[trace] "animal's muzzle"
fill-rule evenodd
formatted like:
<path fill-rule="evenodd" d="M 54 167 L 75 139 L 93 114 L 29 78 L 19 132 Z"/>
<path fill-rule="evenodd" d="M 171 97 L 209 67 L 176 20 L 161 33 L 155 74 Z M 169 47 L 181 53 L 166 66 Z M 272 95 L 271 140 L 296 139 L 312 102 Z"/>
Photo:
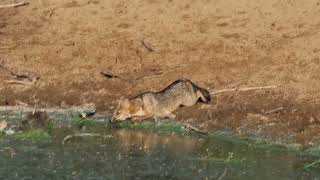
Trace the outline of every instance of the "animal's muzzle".
<path fill-rule="evenodd" d="M 117 120 L 116 117 L 112 116 L 110 120 L 111 123 L 117 122 L 115 121 Z"/>

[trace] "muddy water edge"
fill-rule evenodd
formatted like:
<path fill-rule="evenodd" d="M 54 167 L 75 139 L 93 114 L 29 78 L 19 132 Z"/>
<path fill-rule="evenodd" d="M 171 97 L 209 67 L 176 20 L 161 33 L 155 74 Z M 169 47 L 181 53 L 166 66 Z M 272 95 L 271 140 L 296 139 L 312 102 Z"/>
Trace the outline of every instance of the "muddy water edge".
<path fill-rule="evenodd" d="M 282 145 L 256 141 L 232 136 L 225 132 L 211 133 L 207 135 L 191 132 L 176 123 L 168 121 L 158 123 L 148 122 L 137 124 L 126 122 L 114 125 L 107 123 L 109 119 L 102 116 L 87 118 L 81 118 L 69 115 L 53 113 L 49 115 L 50 123 L 48 127 L 34 127 L 23 130 L 18 129 L 19 123 L 26 118 L 25 114 L 12 112 L 2 112 L 0 118 L 7 121 L 9 126 L 16 133 L 11 135 L 2 134 L 0 138 L 0 179 L 109 179 L 269 179 L 273 178 L 280 179 L 318 179 L 320 175 L 320 170 L 317 166 L 318 156 L 312 155 L 302 148 L 297 149 Z M 91 133 L 98 136 L 77 137 L 73 134 Z"/>

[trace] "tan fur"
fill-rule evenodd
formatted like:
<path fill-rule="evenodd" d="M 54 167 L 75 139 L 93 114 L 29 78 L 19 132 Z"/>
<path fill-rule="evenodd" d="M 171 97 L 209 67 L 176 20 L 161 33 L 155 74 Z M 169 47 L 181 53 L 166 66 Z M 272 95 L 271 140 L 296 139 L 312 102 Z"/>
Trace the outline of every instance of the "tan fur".
<path fill-rule="evenodd" d="M 120 99 L 112 117 L 112 121 L 116 121 L 128 119 L 130 118 L 136 121 L 154 117 L 155 119 L 160 118 L 169 118 L 173 119 L 177 116 L 173 112 L 181 106 L 191 106 L 195 104 L 200 100 L 206 103 L 210 101 L 210 96 L 208 91 L 196 85 L 189 80 L 185 79 L 181 79 L 174 82 L 167 87 L 161 91 L 157 92 L 146 92 L 132 98 Z"/>

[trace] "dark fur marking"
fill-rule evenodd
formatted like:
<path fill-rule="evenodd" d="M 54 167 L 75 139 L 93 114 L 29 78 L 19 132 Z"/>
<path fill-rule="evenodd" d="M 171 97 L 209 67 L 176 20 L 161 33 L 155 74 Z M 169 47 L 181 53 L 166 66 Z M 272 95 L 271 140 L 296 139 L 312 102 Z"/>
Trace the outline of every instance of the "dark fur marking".
<path fill-rule="evenodd" d="M 133 97 L 129 98 L 129 100 L 135 99 L 138 98 L 142 98 L 142 95 L 149 93 L 155 93 L 155 94 L 159 93 L 163 93 L 168 90 L 172 89 L 173 86 L 177 84 L 187 82 L 191 84 L 193 88 L 194 93 L 197 93 L 195 92 L 200 91 L 203 95 L 205 97 L 206 101 L 203 101 L 200 97 L 198 101 L 202 102 L 207 103 L 211 100 L 210 94 L 209 94 L 208 90 L 205 89 L 198 86 L 194 83 L 191 81 L 187 79 L 179 79 L 173 82 L 165 88 L 162 90 L 155 92 L 150 91 L 144 92 Z"/>

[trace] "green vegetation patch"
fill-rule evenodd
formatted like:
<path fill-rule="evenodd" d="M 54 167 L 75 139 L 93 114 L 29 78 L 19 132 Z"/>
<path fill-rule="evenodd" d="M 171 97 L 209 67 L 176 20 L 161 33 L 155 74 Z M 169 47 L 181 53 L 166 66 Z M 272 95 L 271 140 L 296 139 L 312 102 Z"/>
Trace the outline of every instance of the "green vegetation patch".
<path fill-rule="evenodd" d="M 319 146 L 314 146 L 309 148 L 304 151 L 308 154 L 310 154 L 316 156 L 320 156 L 320 146 L 318 145 Z"/>
<path fill-rule="evenodd" d="M 16 122 L 21 120 L 22 118 L 22 113 L 10 113 L 8 114 L 0 114 L 0 119 L 4 119 L 4 120 Z"/>
<path fill-rule="evenodd" d="M 74 118 L 73 121 L 76 126 L 80 127 L 80 128 L 85 126 L 88 127 L 97 126 L 97 122 L 93 119 L 89 118 L 85 118 L 77 117 L 79 118 Z"/>
<path fill-rule="evenodd" d="M 123 122 L 119 122 L 112 125 L 113 126 L 120 128 L 139 129 L 147 129 L 152 130 L 158 132 L 171 132 L 182 133 L 187 131 L 180 125 L 174 122 L 170 122 L 168 121 L 156 123 L 149 121 L 145 121 L 140 123 L 136 123 L 129 121 L 121 121 Z"/>
<path fill-rule="evenodd" d="M 22 132 L 17 132 L 19 133 L 15 134 L 15 138 L 19 140 L 34 140 L 32 141 L 47 140 L 51 138 L 51 137 L 49 133 L 42 129 L 29 129 L 29 130 Z"/>

